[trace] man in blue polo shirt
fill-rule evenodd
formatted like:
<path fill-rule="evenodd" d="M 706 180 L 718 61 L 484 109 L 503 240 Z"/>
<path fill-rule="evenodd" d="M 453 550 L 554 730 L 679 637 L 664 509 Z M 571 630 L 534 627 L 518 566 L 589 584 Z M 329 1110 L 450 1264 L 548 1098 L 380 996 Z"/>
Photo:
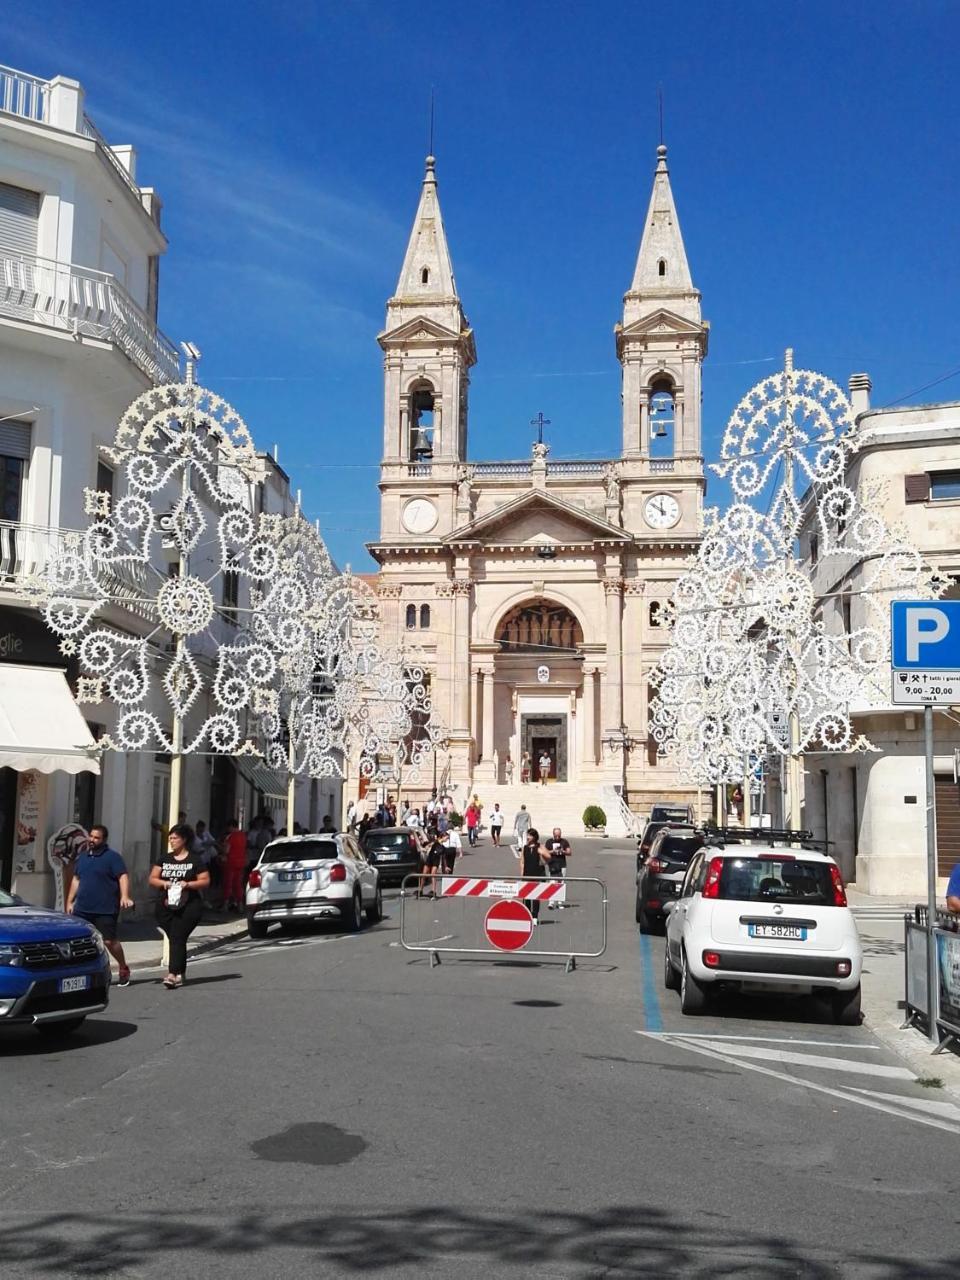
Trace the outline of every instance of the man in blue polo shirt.
<path fill-rule="evenodd" d="M 956 914 L 960 914 L 960 862 L 953 869 L 949 879 L 946 894 L 946 906 L 948 911 Z"/>
<path fill-rule="evenodd" d="M 130 981 L 130 970 L 126 963 L 123 949 L 117 937 L 119 910 L 132 908 L 134 904 L 130 896 L 129 876 L 122 855 L 108 847 L 108 831 L 102 824 L 91 827 L 89 849 L 77 856 L 65 911 L 83 919 L 95 927 L 103 937 L 105 945 L 119 967 L 118 986 L 128 986 Z"/>

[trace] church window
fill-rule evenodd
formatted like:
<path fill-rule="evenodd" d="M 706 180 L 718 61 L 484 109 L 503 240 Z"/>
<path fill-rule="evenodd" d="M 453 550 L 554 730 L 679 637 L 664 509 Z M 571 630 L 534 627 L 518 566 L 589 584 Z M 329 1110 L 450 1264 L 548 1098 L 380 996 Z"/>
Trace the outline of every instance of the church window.
<path fill-rule="evenodd" d="M 669 457 L 673 455 L 675 416 L 675 399 L 673 382 L 668 376 L 660 376 L 652 384 L 650 390 L 649 415 L 650 419 L 650 451 L 653 456 Z"/>
<path fill-rule="evenodd" d="M 658 263 L 658 273 L 659 277 L 665 277 L 666 273 L 666 260 L 661 258 Z"/>
<path fill-rule="evenodd" d="M 653 628 L 660 628 L 662 625 L 662 602 L 654 600 L 649 604 L 649 625 Z"/>
<path fill-rule="evenodd" d="M 583 641 L 583 633 L 578 621 L 571 612 L 562 606 L 546 603 L 532 603 L 519 606 L 511 611 L 501 622 L 496 637 L 505 652 L 525 652 L 536 653 L 548 650 L 576 653 Z"/>
<path fill-rule="evenodd" d="M 429 463 L 433 456 L 434 418 L 435 398 L 432 386 L 427 382 L 415 384 L 410 393 L 409 404 L 409 458 L 411 462 Z"/>
<path fill-rule="evenodd" d="M 406 628 L 409 630 L 415 629 L 417 624 L 417 612 L 415 604 L 409 604 L 406 608 Z"/>
<path fill-rule="evenodd" d="M 425 285 L 429 283 L 429 269 L 425 266 L 421 271 L 421 283 Z"/>
<path fill-rule="evenodd" d="M 429 605 L 423 604 L 420 608 L 419 618 L 420 624 L 420 628 L 426 630 L 430 628 L 431 624 L 431 610 Z"/>

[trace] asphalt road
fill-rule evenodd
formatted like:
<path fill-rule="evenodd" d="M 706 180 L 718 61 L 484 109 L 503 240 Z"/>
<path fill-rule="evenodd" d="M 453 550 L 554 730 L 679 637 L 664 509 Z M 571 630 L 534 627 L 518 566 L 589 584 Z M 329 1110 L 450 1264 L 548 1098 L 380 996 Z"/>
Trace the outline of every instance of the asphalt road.
<path fill-rule="evenodd" d="M 708 1019 L 682 1019 L 675 995 L 662 990 L 662 938 L 639 938 L 633 918 L 633 853 L 625 843 L 577 841 L 575 867 L 609 885 L 609 944 L 605 955 L 566 974 L 562 964 L 447 957 L 439 968 L 399 947 L 399 906 L 393 903 L 383 924 L 352 937 L 330 931 L 256 944 L 243 940 L 193 964 L 185 989 L 167 993 L 152 975 L 114 994 L 109 1013 L 89 1023 L 69 1046 L 44 1047 L 28 1032 L 0 1040 L 0 1272 L 1 1276 L 246 1277 L 661 1277 L 952 1277 L 960 1275 L 960 1112 L 940 1090 L 925 1088 L 864 1028 L 836 1028 L 818 1006 L 730 1001 Z M 463 861 L 464 870 L 515 870 L 512 857 L 484 848 Z M 545 919 L 539 939 L 569 928 L 567 912 Z"/>

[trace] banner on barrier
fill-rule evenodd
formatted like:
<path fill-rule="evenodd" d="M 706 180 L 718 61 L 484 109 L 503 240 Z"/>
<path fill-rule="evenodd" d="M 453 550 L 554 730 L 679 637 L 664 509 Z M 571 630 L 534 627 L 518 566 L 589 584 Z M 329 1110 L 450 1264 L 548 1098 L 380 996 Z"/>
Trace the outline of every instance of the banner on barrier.
<path fill-rule="evenodd" d="M 565 902 L 565 883 L 563 879 L 556 878 L 521 881 L 490 878 L 442 877 L 440 897 L 491 897 L 514 898 L 533 901 Z"/>
<path fill-rule="evenodd" d="M 956 1034 L 960 1034 L 960 934 L 935 930 L 934 935 L 936 939 L 939 977 L 939 1022 L 953 1030 Z"/>

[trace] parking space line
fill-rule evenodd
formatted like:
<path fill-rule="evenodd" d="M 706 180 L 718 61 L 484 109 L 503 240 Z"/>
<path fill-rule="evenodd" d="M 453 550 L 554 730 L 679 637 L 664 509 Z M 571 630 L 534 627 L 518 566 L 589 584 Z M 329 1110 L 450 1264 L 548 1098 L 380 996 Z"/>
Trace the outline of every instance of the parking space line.
<path fill-rule="evenodd" d="M 915 1073 L 904 1067 L 888 1066 L 874 1062 L 860 1062 L 852 1059 L 814 1054 L 794 1053 L 784 1050 L 753 1046 L 741 1043 L 727 1043 L 722 1046 L 725 1053 L 736 1058 L 747 1058 L 790 1065 L 801 1065 L 843 1073 L 862 1074 L 894 1079 L 912 1081 L 916 1079 Z M 693 1047 L 698 1041 L 694 1039 L 687 1042 Z M 704 1045 L 703 1047 L 712 1048 L 717 1046 Z"/>
<path fill-rule="evenodd" d="M 787 1037 L 728 1035 L 724 1033 L 688 1033 L 668 1031 L 663 1032 L 663 1036 L 680 1040 L 689 1039 L 700 1041 L 711 1040 L 752 1042 L 782 1044 L 804 1046 L 850 1048 L 859 1051 L 879 1051 L 881 1046 L 848 1041 L 840 1042 L 798 1039 Z"/>
<path fill-rule="evenodd" d="M 640 947 L 641 984 L 644 1020 L 646 1030 L 654 1033 L 662 1031 L 663 1024 L 655 975 L 655 967 L 649 934 L 639 933 Z"/>

